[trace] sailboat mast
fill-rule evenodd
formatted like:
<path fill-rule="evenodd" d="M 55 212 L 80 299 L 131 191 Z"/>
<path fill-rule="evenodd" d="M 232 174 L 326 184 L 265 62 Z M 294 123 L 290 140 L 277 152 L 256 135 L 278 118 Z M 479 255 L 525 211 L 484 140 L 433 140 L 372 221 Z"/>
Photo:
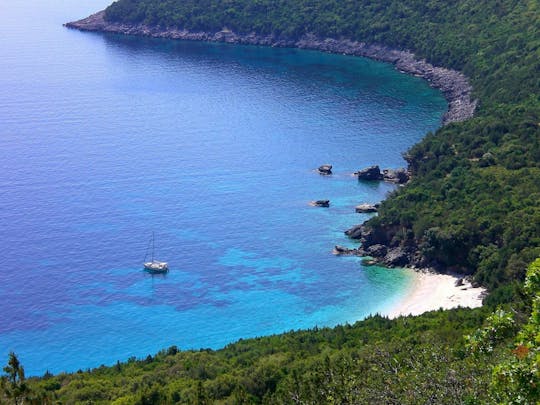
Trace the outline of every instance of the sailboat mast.
<path fill-rule="evenodd" d="M 152 264 L 154 261 L 154 238 L 155 232 L 153 232 L 152 241 Z"/>

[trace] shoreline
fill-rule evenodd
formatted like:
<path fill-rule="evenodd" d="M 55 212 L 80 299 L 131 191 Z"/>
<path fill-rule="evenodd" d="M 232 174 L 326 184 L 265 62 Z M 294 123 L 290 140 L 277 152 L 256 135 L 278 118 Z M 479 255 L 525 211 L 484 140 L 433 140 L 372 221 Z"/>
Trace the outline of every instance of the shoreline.
<path fill-rule="evenodd" d="M 165 28 L 153 27 L 142 24 L 134 25 L 108 22 L 104 20 L 105 9 L 83 19 L 63 24 L 69 28 L 73 28 L 84 31 L 91 31 L 143 36 L 168 39 L 219 42 L 234 44 L 255 45 L 275 47 L 285 47 L 314 50 L 338 54 L 366 57 L 372 59 L 393 64 L 398 71 L 426 79 L 432 87 L 440 90 L 443 94 L 448 103 L 448 109 L 442 119 L 442 125 L 466 120 L 473 116 L 478 102 L 471 98 L 472 88 L 466 76 L 458 71 L 432 65 L 424 60 L 417 59 L 413 53 L 408 51 L 392 49 L 384 46 L 349 40 L 328 38 L 322 39 L 310 34 L 303 36 L 299 39 L 281 39 L 270 36 L 262 36 L 254 33 L 246 34 L 238 34 L 228 30 L 224 30 L 217 32 L 195 32 L 174 28 Z"/>
<path fill-rule="evenodd" d="M 418 270 L 410 269 L 410 271 L 415 273 L 414 278 L 409 289 L 406 296 L 388 310 L 382 312 L 381 315 L 393 319 L 403 316 L 411 315 L 415 316 L 427 312 L 441 309 L 446 310 L 460 307 L 473 308 L 481 307 L 483 299 L 487 292 L 486 288 L 480 287 L 473 287 L 468 279 L 463 279 L 463 285 L 457 285 L 456 282 L 462 277 L 452 274 L 444 274 Z"/>
<path fill-rule="evenodd" d="M 64 24 L 66 27 L 80 30 L 178 40 L 217 42 L 234 44 L 305 49 L 337 54 L 365 57 L 383 62 L 390 63 L 400 72 L 425 79 L 431 86 L 442 92 L 448 104 L 448 109 L 442 118 L 442 125 L 463 121 L 473 117 L 478 101 L 471 98 L 472 87 L 464 74 L 455 70 L 434 66 L 426 61 L 417 59 L 412 52 L 393 49 L 389 47 L 344 39 L 321 38 L 308 34 L 298 39 L 284 39 L 254 34 L 238 34 L 226 29 L 218 32 L 195 32 L 174 28 L 161 28 L 138 24 L 111 23 L 104 20 L 105 9 L 82 19 Z M 461 286 L 456 286 L 456 282 L 460 277 L 455 275 L 436 273 L 407 266 L 408 271 L 414 272 L 414 278 L 405 297 L 388 310 L 383 311 L 381 315 L 391 318 L 407 315 L 417 315 L 430 311 L 460 307 L 474 308 L 482 306 L 482 300 L 486 293 L 485 289 L 481 287 L 473 288 L 467 279 Z"/>

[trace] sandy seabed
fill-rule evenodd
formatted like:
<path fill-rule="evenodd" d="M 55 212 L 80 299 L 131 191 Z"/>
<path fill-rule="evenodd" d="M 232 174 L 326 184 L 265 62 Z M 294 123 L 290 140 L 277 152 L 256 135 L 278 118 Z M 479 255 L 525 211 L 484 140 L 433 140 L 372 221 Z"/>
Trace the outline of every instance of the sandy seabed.
<path fill-rule="evenodd" d="M 404 315 L 418 315 L 426 312 L 441 309 L 449 309 L 459 307 L 464 307 L 473 308 L 482 306 L 482 300 L 486 293 L 485 289 L 481 287 L 473 288 L 469 281 L 463 279 L 463 285 L 458 286 L 457 283 L 460 277 L 455 275 L 433 273 L 425 271 L 416 271 L 412 284 L 411 289 L 407 296 L 395 306 L 382 314 L 391 318 L 395 318 Z"/>

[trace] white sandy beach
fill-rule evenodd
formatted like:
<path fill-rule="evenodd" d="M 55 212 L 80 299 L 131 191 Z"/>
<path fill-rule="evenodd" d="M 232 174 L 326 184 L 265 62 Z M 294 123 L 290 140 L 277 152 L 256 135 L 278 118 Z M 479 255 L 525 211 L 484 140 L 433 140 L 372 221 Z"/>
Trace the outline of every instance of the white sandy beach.
<path fill-rule="evenodd" d="M 383 314 L 393 319 L 402 315 L 418 315 L 425 312 L 440 309 L 438 308 L 449 309 L 459 307 L 466 307 L 473 308 L 481 306 L 485 289 L 481 287 L 477 288 L 472 288 L 471 283 L 465 280 L 462 286 L 456 286 L 456 282 L 459 278 L 458 276 L 425 272 L 415 272 L 415 277 L 411 290 L 406 297 L 393 308 Z"/>

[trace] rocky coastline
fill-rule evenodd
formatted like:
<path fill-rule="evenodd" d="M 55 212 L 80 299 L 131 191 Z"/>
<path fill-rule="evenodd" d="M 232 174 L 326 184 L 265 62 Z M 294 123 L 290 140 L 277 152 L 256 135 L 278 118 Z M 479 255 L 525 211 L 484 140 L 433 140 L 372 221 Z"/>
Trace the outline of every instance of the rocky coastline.
<path fill-rule="evenodd" d="M 141 24 L 134 25 L 130 24 L 112 23 L 105 20 L 105 10 L 78 21 L 66 23 L 66 27 L 87 31 L 107 32 L 128 35 L 136 35 L 172 39 L 221 42 L 236 44 L 257 45 L 276 47 L 290 47 L 322 51 L 331 53 L 360 56 L 394 64 L 399 71 L 423 78 L 429 82 L 431 86 L 442 91 L 448 103 L 448 111 L 443 115 L 442 125 L 463 121 L 473 116 L 477 103 L 471 96 L 472 88 L 466 76 L 459 72 L 454 70 L 434 66 L 424 60 L 418 60 L 412 52 L 392 49 L 388 47 L 345 39 L 319 38 L 313 35 L 305 35 L 298 39 L 282 39 L 271 36 L 262 36 L 255 33 L 243 34 L 238 34 L 226 29 L 218 32 L 196 32 L 175 28 L 154 27 Z"/>
<path fill-rule="evenodd" d="M 68 23 L 64 26 L 84 31 L 91 31 L 182 40 L 218 42 L 237 44 L 283 47 L 317 50 L 325 52 L 365 57 L 393 64 L 401 72 L 423 78 L 433 87 L 442 91 L 448 103 L 448 109 L 442 120 L 443 125 L 472 118 L 478 102 L 471 97 L 472 89 L 466 76 L 457 71 L 432 65 L 424 60 L 418 60 L 412 52 L 393 49 L 388 47 L 343 39 L 322 39 L 312 35 L 306 35 L 298 39 L 285 39 L 259 35 L 255 33 L 245 34 L 238 34 L 228 30 L 216 32 L 194 32 L 182 29 L 149 26 L 142 24 L 132 24 L 112 23 L 105 20 L 105 10 L 78 21 Z M 389 267 L 409 267 L 415 269 L 429 269 L 441 272 L 447 271 L 433 262 L 428 262 L 414 243 L 408 246 L 402 246 L 392 238 L 395 229 L 380 229 L 374 230 L 363 224 L 353 226 L 344 233 L 350 238 L 360 242 L 360 247 L 352 249 L 336 245 L 333 252 L 337 255 L 355 255 L 365 257 L 371 265 L 376 263 Z M 410 173 L 405 169 L 380 171 L 379 166 L 373 166 L 355 173 L 360 180 L 390 181 L 402 185 L 410 181 Z M 317 169 L 321 175 L 331 175 L 332 165 L 323 165 Z M 326 207 L 330 205 L 317 204 L 314 200 L 311 205 Z"/>

